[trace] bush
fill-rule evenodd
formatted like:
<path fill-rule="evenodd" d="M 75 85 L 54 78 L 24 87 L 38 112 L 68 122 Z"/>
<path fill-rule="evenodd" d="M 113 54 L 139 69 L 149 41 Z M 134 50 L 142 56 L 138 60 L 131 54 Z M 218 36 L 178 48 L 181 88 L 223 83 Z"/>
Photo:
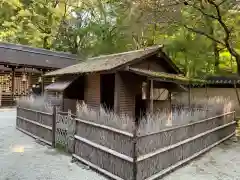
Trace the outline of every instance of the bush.
<path fill-rule="evenodd" d="M 225 113 L 233 111 L 233 103 L 227 99 L 222 98 L 218 97 L 218 98 L 205 99 L 199 100 L 195 99 L 192 103 L 191 108 L 187 108 L 183 106 L 177 107 L 171 109 L 167 108 L 159 110 L 153 114 L 148 113 L 143 117 L 139 120 L 138 129 L 137 133 L 141 135 L 160 131 L 169 128 L 184 125 L 202 120 L 211 117 Z M 77 104 L 77 117 L 84 120 L 90 121 L 118 129 L 133 133 L 135 125 L 135 119 L 126 115 L 117 115 L 112 111 L 106 109 L 102 107 L 97 111 L 89 107 L 83 102 Z"/>
<path fill-rule="evenodd" d="M 123 115 L 119 116 L 114 113 L 114 112 L 104 108 L 101 106 L 99 110 L 97 111 L 89 107 L 83 102 L 84 103 L 78 103 L 77 106 L 77 114 L 76 112 L 77 117 L 81 119 L 91 121 L 100 124 L 115 128 L 125 131 L 129 132 L 133 132 L 134 126 L 134 122 L 133 118 L 129 117 L 128 115 Z"/>
<path fill-rule="evenodd" d="M 198 100 L 198 99 L 193 100 L 191 108 L 179 107 L 181 108 L 173 108 L 170 112 L 170 109 L 165 109 L 159 110 L 153 114 L 147 113 L 147 115 L 141 118 L 139 122 L 138 133 L 139 135 L 146 134 L 156 132 L 173 127 L 184 125 L 202 120 L 229 112 L 234 111 L 234 107 L 232 102 L 227 99 L 221 98 L 222 97 L 217 97 L 215 98 Z"/>
<path fill-rule="evenodd" d="M 52 113 L 53 111 L 53 107 L 50 102 L 47 102 L 45 96 L 39 96 L 35 97 L 23 97 L 18 100 L 17 101 L 17 106 L 24 108 L 31 109 L 44 112 Z"/>

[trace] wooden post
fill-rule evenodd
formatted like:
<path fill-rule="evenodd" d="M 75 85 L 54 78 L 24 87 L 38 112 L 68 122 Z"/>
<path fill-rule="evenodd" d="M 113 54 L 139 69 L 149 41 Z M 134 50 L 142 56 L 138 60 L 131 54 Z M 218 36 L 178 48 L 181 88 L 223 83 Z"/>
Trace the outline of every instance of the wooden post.
<path fill-rule="evenodd" d="M 71 150 L 73 150 L 72 154 L 75 154 L 75 149 L 76 143 L 75 136 L 77 133 L 77 122 L 75 118 L 73 119 L 74 123 L 74 127 L 73 140 L 73 149 Z"/>
<path fill-rule="evenodd" d="M 208 98 L 209 100 L 208 94 L 207 83 L 205 83 L 205 92 L 207 100 L 206 112 L 205 117 L 206 119 L 208 116 Z"/>
<path fill-rule="evenodd" d="M 153 81 L 151 78 L 150 83 L 150 112 L 153 113 L 153 97 L 154 99 L 153 95 L 154 97 L 153 90 Z"/>
<path fill-rule="evenodd" d="M 233 116 L 233 118 L 236 123 L 236 128 L 239 129 L 239 121 L 236 116 L 236 111 L 234 111 Z M 239 132 L 238 131 L 238 133 L 239 133 Z"/>
<path fill-rule="evenodd" d="M 31 90 L 32 86 L 32 73 L 29 73 L 28 80 L 28 93 L 31 93 L 29 92 L 33 93 L 29 90 Z"/>
<path fill-rule="evenodd" d="M 172 101 L 171 96 L 172 98 L 172 94 L 173 93 L 169 92 L 169 98 L 170 108 L 170 112 L 171 122 L 172 120 Z"/>
<path fill-rule="evenodd" d="M 56 131 L 56 125 L 57 111 L 57 107 L 55 106 L 53 107 L 52 122 L 52 147 L 55 148 L 56 144 L 55 139 L 56 139 L 55 135 Z"/>
<path fill-rule="evenodd" d="M 191 104 L 191 84 L 189 82 L 189 87 L 188 96 L 188 100 L 189 110 L 191 107 L 190 108 Z"/>
<path fill-rule="evenodd" d="M 137 180 L 137 134 L 138 128 L 138 124 L 135 120 L 135 124 L 133 134 L 133 155 L 132 153 L 133 159 L 133 180 Z"/>
<path fill-rule="evenodd" d="M 208 100 L 208 90 L 206 82 L 205 84 L 205 91 L 206 97 Z"/>
<path fill-rule="evenodd" d="M 42 85 L 42 95 L 44 95 L 44 78 L 43 74 L 44 74 L 43 70 L 41 71 Z"/>
<path fill-rule="evenodd" d="M 170 107 L 168 119 L 167 126 L 172 126 L 172 105 L 171 96 L 171 92 L 169 92 L 168 94 L 169 104 L 170 102 L 170 106 L 169 109 Z"/>
<path fill-rule="evenodd" d="M 168 96 L 170 105 L 170 110 L 172 110 L 172 101 L 171 97 L 172 95 L 170 91 L 169 92 L 169 98 Z"/>
<path fill-rule="evenodd" d="M 119 115 L 120 113 L 120 77 L 119 73 L 115 73 L 115 85 L 114 100 L 114 110 L 115 114 Z"/>
<path fill-rule="evenodd" d="M 12 83 L 11 81 L 12 85 L 12 106 L 14 106 L 14 98 L 15 84 L 15 69 L 13 66 L 12 71 Z"/>
<path fill-rule="evenodd" d="M 236 81 L 234 79 L 234 87 L 236 94 L 239 106 L 240 106 L 240 99 L 238 91 L 236 84 Z"/>

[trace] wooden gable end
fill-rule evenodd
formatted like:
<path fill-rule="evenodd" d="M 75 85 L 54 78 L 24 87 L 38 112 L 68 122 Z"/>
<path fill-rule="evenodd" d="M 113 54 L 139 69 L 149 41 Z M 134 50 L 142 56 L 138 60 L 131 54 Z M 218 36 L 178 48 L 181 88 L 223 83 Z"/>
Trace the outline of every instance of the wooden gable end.
<path fill-rule="evenodd" d="M 171 66 L 165 59 L 161 57 L 157 57 L 157 54 L 146 59 L 144 59 L 139 62 L 132 64 L 130 67 L 141 69 L 148 70 L 156 71 L 157 72 L 161 72 L 177 74 L 177 73 L 173 67 L 171 67 Z"/>

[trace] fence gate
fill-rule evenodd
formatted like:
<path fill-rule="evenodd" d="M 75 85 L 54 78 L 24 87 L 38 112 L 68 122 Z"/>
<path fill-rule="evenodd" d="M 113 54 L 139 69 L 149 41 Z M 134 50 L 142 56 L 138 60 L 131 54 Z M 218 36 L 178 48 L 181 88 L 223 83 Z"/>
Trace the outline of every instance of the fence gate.
<path fill-rule="evenodd" d="M 76 123 L 74 119 L 71 114 L 71 113 L 70 109 L 67 114 L 62 112 L 58 112 L 56 118 L 56 124 L 55 139 L 56 147 L 61 149 L 70 153 L 72 153 L 74 149 L 74 139 L 75 127 Z"/>

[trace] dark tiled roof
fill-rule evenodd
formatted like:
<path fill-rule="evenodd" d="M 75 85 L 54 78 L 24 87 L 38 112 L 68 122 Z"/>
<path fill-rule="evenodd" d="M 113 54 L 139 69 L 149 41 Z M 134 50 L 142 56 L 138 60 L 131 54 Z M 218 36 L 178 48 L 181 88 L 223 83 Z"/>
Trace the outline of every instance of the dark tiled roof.
<path fill-rule="evenodd" d="M 0 42 L 0 64 L 19 65 L 19 66 L 23 65 L 29 67 L 37 67 L 48 68 L 52 68 L 56 69 L 66 67 L 77 63 L 77 57 L 78 56 L 67 53 L 61 52 L 56 52 L 48 50 L 21 45 L 18 45 L 7 43 Z"/>
<path fill-rule="evenodd" d="M 132 62 L 135 60 L 144 58 L 159 52 L 160 49 L 161 51 L 162 46 L 153 46 L 155 47 L 150 47 L 138 50 L 121 53 L 113 54 L 109 55 L 105 55 L 87 59 L 88 60 L 79 63 L 75 65 L 71 66 L 51 72 L 46 74 L 46 76 L 51 76 L 67 74 L 78 74 L 83 73 L 98 72 L 111 70 L 113 69 Z"/>
<path fill-rule="evenodd" d="M 39 73 L 40 75 L 41 71 L 40 70 L 29 68 L 24 68 L 26 69 L 22 68 L 17 68 L 16 67 L 15 72 L 20 72 L 24 73 L 22 72 L 31 73 Z M 13 69 L 5 67 L 2 65 L 0 65 L 0 72 L 11 72 L 12 70 Z"/>
<path fill-rule="evenodd" d="M 240 84 L 240 76 L 236 75 L 228 75 L 224 76 L 209 76 L 206 78 L 207 84 L 232 84 L 237 83 L 235 84 Z"/>

